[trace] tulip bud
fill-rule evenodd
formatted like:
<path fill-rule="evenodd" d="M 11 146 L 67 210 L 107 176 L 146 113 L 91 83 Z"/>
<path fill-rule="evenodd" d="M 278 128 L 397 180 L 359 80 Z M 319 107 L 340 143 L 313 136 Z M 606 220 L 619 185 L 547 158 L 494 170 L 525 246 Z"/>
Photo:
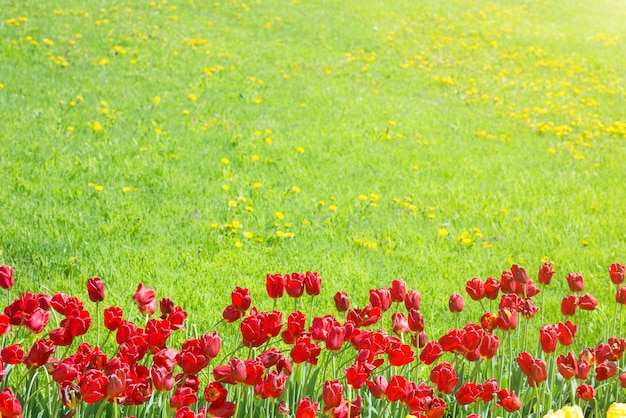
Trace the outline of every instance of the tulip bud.
<path fill-rule="evenodd" d="M 449 302 L 449 310 L 453 313 L 459 313 L 463 311 L 464 307 L 464 301 L 463 297 L 459 294 L 455 293 L 450 295 Z"/>

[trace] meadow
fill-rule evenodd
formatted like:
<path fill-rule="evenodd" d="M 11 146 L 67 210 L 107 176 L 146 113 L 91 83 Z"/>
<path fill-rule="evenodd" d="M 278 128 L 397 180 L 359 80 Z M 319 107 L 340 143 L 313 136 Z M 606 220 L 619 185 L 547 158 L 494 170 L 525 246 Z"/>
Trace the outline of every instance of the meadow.
<path fill-rule="evenodd" d="M 524 265 L 534 279 L 542 262 L 553 262 L 556 275 L 545 295 L 544 321 L 558 322 L 569 271 L 585 277 L 585 289 L 609 307 L 616 297 L 606 267 L 626 261 L 626 146 L 626 4 L 618 1 L 448 1 L 370 0 L 143 1 L 54 2 L 1 0 L 0 9 L 0 263 L 15 267 L 15 291 L 63 292 L 84 296 L 86 278 L 99 276 L 106 282 L 107 304 L 129 307 L 139 282 L 172 299 L 189 313 L 188 321 L 203 332 L 220 319 L 234 286 L 250 288 L 254 304 L 269 310 L 272 302 L 263 300 L 266 273 L 319 272 L 325 296 L 312 307 L 318 315 L 334 309 L 332 294 L 345 290 L 356 307 L 367 305 L 369 292 L 400 278 L 423 295 L 422 311 L 429 335 L 440 336 L 454 319 L 447 309 L 449 293 L 461 292 L 470 278 L 497 277 L 513 264 Z M 612 318 L 608 310 L 585 315 L 584 343 L 594 346 Z M 467 304 L 463 321 L 478 321 L 483 311 L 478 304 Z"/>

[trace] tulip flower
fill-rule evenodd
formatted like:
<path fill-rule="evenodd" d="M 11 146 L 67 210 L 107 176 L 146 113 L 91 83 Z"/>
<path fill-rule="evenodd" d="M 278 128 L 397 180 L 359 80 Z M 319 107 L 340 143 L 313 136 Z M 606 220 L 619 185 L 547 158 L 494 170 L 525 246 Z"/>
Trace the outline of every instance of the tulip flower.
<path fill-rule="evenodd" d="M 430 381 L 437 385 L 437 389 L 442 393 L 447 394 L 452 393 L 455 387 L 459 380 L 454 369 L 450 363 L 444 362 L 439 364 L 431 371 L 430 376 Z"/>
<path fill-rule="evenodd" d="M 521 285 L 525 285 L 527 283 L 529 279 L 526 271 L 524 267 L 518 266 L 517 264 L 513 264 L 511 267 L 511 271 L 513 275 L 513 280 L 514 278 L 515 282 Z"/>
<path fill-rule="evenodd" d="M 96 303 L 104 300 L 104 283 L 99 277 L 95 277 L 88 279 L 87 284 L 87 289 L 89 298 L 91 301 Z"/>
<path fill-rule="evenodd" d="M 317 272 L 311 272 L 307 271 L 305 274 L 304 279 L 305 290 L 308 296 L 315 296 L 321 294 L 321 278 Z"/>
<path fill-rule="evenodd" d="M 578 305 L 578 297 L 574 295 L 567 295 L 562 300 L 561 307 L 561 311 L 563 315 L 568 316 L 573 316 L 576 312 Z"/>
<path fill-rule="evenodd" d="M 613 403 L 608 407 L 606 418 L 622 418 L 626 416 L 626 403 Z"/>
<path fill-rule="evenodd" d="M 490 300 L 494 300 L 498 298 L 499 293 L 501 285 L 499 281 L 493 277 L 488 277 L 484 284 L 484 289 L 485 297 Z"/>
<path fill-rule="evenodd" d="M 372 396 L 378 399 L 385 398 L 388 385 L 388 382 L 384 375 L 379 375 L 372 381 L 367 381 L 366 383 Z"/>
<path fill-rule="evenodd" d="M 545 361 L 538 359 L 534 359 L 528 352 L 521 352 L 518 356 L 516 360 L 523 374 L 527 377 L 528 383 L 531 387 L 536 387 L 547 379 L 547 367 Z"/>
<path fill-rule="evenodd" d="M 555 411 L 550 410 L 543 418 L 585 418 L 582 409 L 578 406 L 565 406 L 559 410 Z"/>
<path fill-rule="evenodd" d="M 538 281 L 543 285 L 549 285 L 555 272 L 553 269 L 553 264 L 544 262 L 540 267 L 538 275 Z"/>
<path fill-rule="evenodd" d="M 271 299 L 275 299 L 280 298 L 284 295 L 285 287 L 285 281 L 284 277 L 280 274 L 269 274 L 269 272 L 266 276 L 266 288 L 268 295 Z"/>
<path fill-rule="evenodd" d="M 339 406 L 343 399 L 343 385 L 337 380 L 326 380 L 323 387 L 322 397 L 324 404 L 324 410 L 326 411 Z"/>
<path fill-rule="evenodd" d="M 335 304 L 336 308 L 339 312 L 346 312 L 349 308 L 350 305 L 348 296 L 347 296 L 346 292 L 337 292 L 334 297 Z"/>
<path fill-rule="evenodd" d="M 563 346 L 568 346 L 573 344 L 577 329 L 577 325 L 568 320 L 567 322 L 557 324 L 557 329 L 559 341 Z"/>
<path fill-rule="evenodd" d="M 17 417 L 21 417 L 22 410 L 22 406 L 17 398 L 9 388 L 5 387 L 0 393 L 0 416 L 10 418 Z"/>
<path fill-rule="evenodd" d="M 405 300 L 407 293 L 406 282 L 400 279 L 392 280 L 391 293 L 391 298 L 392 302 L 397 303 L 401 303 Z"/>
<path fill-rule="evenodd" d="M 386 391 L 386 397 L 390 402 L 403 401 L 406 399 L 406 392 L 407 382 L 405 378 L 399 375 L 393 375 L 390 379 Z"/>
<path fill-rule="evenodd" d="M 14 285 L 14 281 L 13 274 L 16 268 L 11 268 L 5 264 L 0 267 L 0 286 L 4 289 L 11 289 Z"/>
<path fill-rule="evenodd" d="M 578 301 L 578 305 L 580 309 L 591 311 L 595 310 L 598 304 L 598 300 L 595 297 L 588 293 L 585 294 L 579 297 Z"/>
<path fill-rule="evenodd" d="M 545 326 L 545 325 L 541 327 L 539 334 L 540 338 L 541 348 L 544 353 L 552 353 L 556 351 L 558 339 L 558 332 L 556 326 Z"/>
<path fill-rule="evenodd" d="M 391 306 L 392 302 L 390 289 L 386 288 L 380 288 L 376 290 L 370 290 L 370 298 L 369 296 L 370 305 L 375 308 L 379 308 L 382 312 L 386 312 Z"/>
<path fill-rule="evenodd" d="M 515 412 L 521 408 L 521 403 L 515 392 L 508 389 L 501 389 L 498 393 L 498 400 L 497 405 L 501 406 L 508 412 Z"/>
<path fill-rule="evenodd" d="M 605 363 L 598 364 L 595 369 L 596 377 L 597 382 L 605 381 L 616 375 L 617 371 L 617 364 L 614 362 L 603 362 Z"/>
<path fill-rule="evenodd" d="M 419 292 L 415 290 L 411 290 L 409 291 L 408 291 L 404 300 L 405 307 L 409 312 L 411 309 L 415 309 L 419 310 L 420 309 L 421 301 L 421 296 Z"/>
<path fill-rule="evenodd" d="M 480 279 L 476 278 L 472 278 L 471 280 L 467 281 L 465 289 L 468 294 L 472 300 L 477 301 L 482 300 L 485 296 L 485 285 Z"/>
<path fill-rule="evenodd" d="M 316 418 L 319 407 L 318 402 L 313 403 L 309 397 L 305 397 L 307 398 L 301 399 L 298 403 L 297 409 L 296 411 L 295 418 Z"/>
<path fill-rule="evenodd" d="M 515 293 L 517 289 L 518 285 L 514 278 L 513 272 L 507 271 L 503 271 L 501 275 L 500 282 L 500 289 L 504 294 L 508 294 Z"/>
<path fill-rule="evenodd" d="M 481 341 L 479 348 L 479 353 L 481 357 L 485 359 L 489 359 L 493 358 L 499 346 L 499 339 L 496 335 L 490 334 L 486 334 Z"/>
<path fill-rule="evenodd" d="M 464 302 L 463 298 L 460 294 L 456 293 L 454 293 L 450 295 L 448 306 L 451 313 L 459 313 L 463 311 L 464 307 Z"/>
<path fill-rule="evenodd" d="M 616 264 L 614 263 L 608 268 L 611 281 L 616 285 L 621 285 L 624 281 L 626 269 L 626 266 L 625 266 L 621 264 Z"/>
<path fill-rule="evenodd" d="M 576 393 L 577 397 L 587 402 L 588 402 L 595 398 L 596 392 L 592 385 L 587 384 L 582 384 L 577 388 Z"/>
<path fill-rule="evenodd" d="M 572 272 L 570 272 L 566 277 L 569 288 L 572 292 L 580 292 L 583 290 L 584 284 L 584 280 L 582 275 L 578 273 Z"/>
<path fill-rule="evenodd" d="M 294 272 L 289 275 L 286 275 L 285 280 L 285 289 L 288 295 L 293 298 L 297 298 L 301 297 L 304 291 L 304 279 L 305 275 L 303 274 Z"/>
<path fill-rule="evenodd" d="M 566 379 L 570 379 L 576 376 L 578 371 L 578 364 L 576 360 L 571 352 L 566 355 L 562 354 L 558 356 L 556 361 L 557 365 L 557 369 L 560 374 Z"/>

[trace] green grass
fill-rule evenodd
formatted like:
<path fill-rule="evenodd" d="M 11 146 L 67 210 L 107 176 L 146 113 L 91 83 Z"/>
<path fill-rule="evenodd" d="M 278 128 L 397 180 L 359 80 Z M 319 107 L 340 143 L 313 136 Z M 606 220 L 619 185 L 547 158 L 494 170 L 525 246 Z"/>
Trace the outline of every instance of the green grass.
<path fill-rule="evenodd" d="M 48 1 L 0 1 L 0 185 L 0 262 L 16 267 L 17 289 L 61 291 L 82 295 L 87 277 L 102 276 L 107 286 L 107 303 L 127 306 L 138 282 L 143 282 L 185 307 L 202 330 L 218 319 L 234 285 L 249 286 L 257 300 L 263 299 L 265 273 L 318 270 L 323 278 L 324 301 L 317 308 L 320 313 L 328 309 L 333 292 L 345 289 L 359 306 L 367 301 L 367 289 L 388 286 L 395 277 L 422 291 L 429 332 L 447 327 L 437 320 L 452 291 L 461 291 L 469 278 L 497 275 L 516 261 L 534 273 L 543 258 L 553 261 L 558 273 L 548 303 L 555 316 L 566 287 L 564 276 L 574 270 L 585 275 L 587 289 L 607 304 L 612 298 L 606 266 L 624 260 L 626 241 L 625 137 L 626 7 L 620 1 L 527 1 L 522 4 L 499 1 L 275 1 L 228 1 L 90 2 L 66 1 L 60 10 Z M 458 239 L 468 230 L 467 246 Z"/>

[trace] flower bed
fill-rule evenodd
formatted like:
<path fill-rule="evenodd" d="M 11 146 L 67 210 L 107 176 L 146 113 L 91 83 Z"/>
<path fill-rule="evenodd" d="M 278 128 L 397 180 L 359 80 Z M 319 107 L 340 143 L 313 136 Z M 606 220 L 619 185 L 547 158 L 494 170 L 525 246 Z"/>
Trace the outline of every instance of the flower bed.
<path fill-rule="evenodd" d="M 486 311 L 478 321 L 456 326 L 435 340 L 426 336 L 420 292 L 408 289 L 404 281 L 394 280 L 389 287 L 370 290 L 369 304 L 361 308 L 352 307 L 347 294 L 339 291 L 334 297 L 337 313 L 313 318 L 300 310 L 284 313 L 275 309 L 279 298 L 320 297 L 322 280 L 316 272 L 266 275 L 267 296 L 275 301 L 272 311 L 260 311 L 253 306 L 249 290 L 236 286 L 231 295 L 231 302 L 223 311 L 224 326 L 238 327 L 241 340 L 234 351 L 222 354 L 222 341 L 218 330 L 191 336 L 184 334 L 187 313 L 166 296 L 157 303 L 154 290 L 140 283 L 133 297 L 140 315 L 125 314 L 119 306 L 100 308 L 104 300 L 104 282 L 97 277 L 87 280 L 87 294 L 97 315 L 94 319 L 81 299 L 63 294 L 23 293 L 0 313 L 0 333 L 3 337 L 0 374 L 4 388 L 0 394 L 1 417 L 75 416 L 271 417 L 281 415 L 303 418 L 321 415 L 336 417 L 473 417 L 517 416 L 574 417 L 626 417 L 626 406 L 622 404 L 626 382 L 623 357 L 626 341 L 621 336 L 621 324 L 614 312 L 613 328 L 593 346 L 575 350 L 578 326 L 568 319 L 579 310 L 596 310 L 599 300 L 584 291 L 584 277 L 574 272 L 566 276 L 571 293 L 562 299 L 563 322 L 541 325 L 538 335 L 529 335 L 528 325 L 541 309 L 534 301 L 555 275 L 551 263 L 540 266 L 536 285 L 523 267 L 514 265 L 498 278 L 468 280 L 465 290 L 470 300 L 482 304 L 483 299 L 500 302 L 494 312 Z M 615 288 L 615 308 L 626 303 L 625 266 L 613 263 L 609 268 L 609 277 Z M 0 286 L 9 291 L 14 284 L 13 269 L 3 265 L 0 269 Z M 455 314 L 464 310 L 465 298 L 459 293 L 449 298 L 449 310 Z M 100 324 L 108 331 L 100 346 L 85 342 L 85 338 L 100 343 Z M 513 341 L 513 330 L 520 339 Z"/>

